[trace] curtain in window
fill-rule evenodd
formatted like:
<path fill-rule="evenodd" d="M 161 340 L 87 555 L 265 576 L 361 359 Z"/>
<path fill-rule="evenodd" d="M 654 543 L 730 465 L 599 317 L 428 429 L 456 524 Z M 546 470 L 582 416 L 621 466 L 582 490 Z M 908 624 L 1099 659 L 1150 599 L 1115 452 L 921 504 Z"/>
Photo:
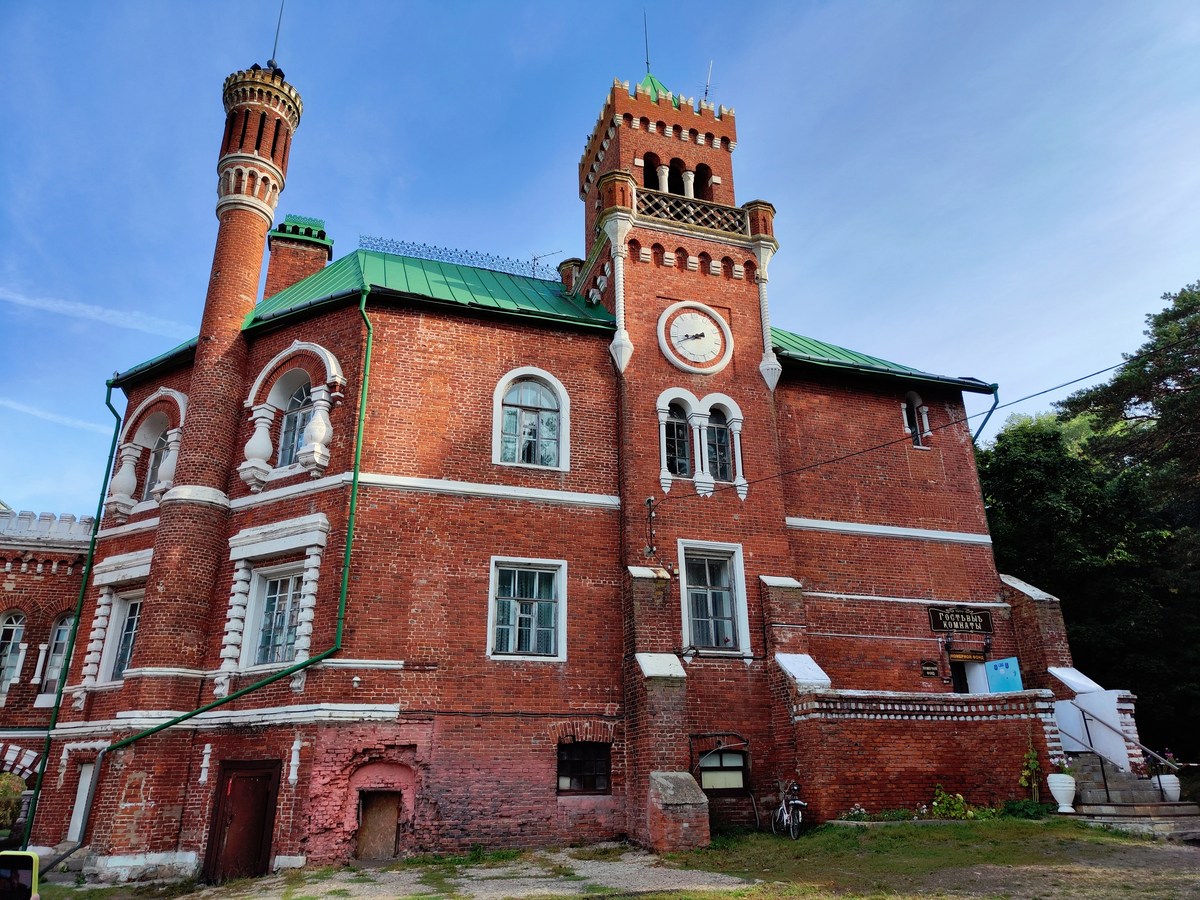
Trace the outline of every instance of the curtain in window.
<path fill-rule="evenodd" d="M 557 654 L 557 599 L 555 586 L 556 572 L 552 571 L 502 567 L 497 570 L 496 625 L 494 652 L 553 656 Z"/>

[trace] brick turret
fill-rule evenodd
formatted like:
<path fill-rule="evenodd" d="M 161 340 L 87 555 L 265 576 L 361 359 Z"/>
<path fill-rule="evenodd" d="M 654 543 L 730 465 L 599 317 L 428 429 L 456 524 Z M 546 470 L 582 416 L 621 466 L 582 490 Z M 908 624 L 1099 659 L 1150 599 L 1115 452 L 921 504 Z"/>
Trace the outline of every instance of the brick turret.
<path fill-rule="evenodd" d="M 163 496 L 138 643 L 131 666 L 203 669 L 209 605 L 218 566 L 227 552 L 228 485 L 235 461 L 235 439 L 240 423 L 247 348 L 241 329 L 245 318 L 255 305 L 266 237 L 284 184 L 292 139 L 303 109 L 300 97 L 279 70 L 255 67 L 229 75 L 223 89 L 226 122 L 219 153 L 217 216 L 220 222 L 188 398 L 188 407 L 172 489 Z M 195 701 L 195 682 L 185 679 L 141 679 L 139 702 L 151 704 L 143 708 L 187 708 Z"/>
<path fill-rule="evenodd" d="M 268 234 L 269 260 L 263 298 L 272 296 L 322 269 L 332 257 L 333 241 L 326 236 L 324 220 L 292 215 L 288 215 L 284 221 Z"/>

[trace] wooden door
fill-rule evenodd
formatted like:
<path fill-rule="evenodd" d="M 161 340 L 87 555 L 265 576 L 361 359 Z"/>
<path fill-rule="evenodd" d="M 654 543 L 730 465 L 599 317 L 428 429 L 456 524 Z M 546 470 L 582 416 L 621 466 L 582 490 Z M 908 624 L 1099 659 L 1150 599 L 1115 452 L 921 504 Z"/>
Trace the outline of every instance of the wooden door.
<path fill-rule="evenodd" d="M 362 791 L 360 795 L 360 821 L 357 838 L 357 857 L 363 859 L 379 859 L 395 857 L 397 851 L 398 825 L 401 793 L 386 791 Z"/>
<path fill-rule="evenodd" d="M 221 762 L 205 869 L 205 879 L 212 883 L 220 883 L 232 878 L 262 875 L 268 872 L 273 824 L 281 767 L 281 761 Z"/>

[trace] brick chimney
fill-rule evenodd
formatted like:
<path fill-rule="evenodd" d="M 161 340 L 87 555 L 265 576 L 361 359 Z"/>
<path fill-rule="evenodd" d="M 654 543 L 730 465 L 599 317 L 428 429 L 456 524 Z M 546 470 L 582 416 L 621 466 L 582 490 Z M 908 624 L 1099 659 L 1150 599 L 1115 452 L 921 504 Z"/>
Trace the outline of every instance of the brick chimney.
<path fill-rule="evenodd" d="M 287 215 L 284 221 L 268 234 L 269 258 L 264 294 L 264 299 L 270 297 L 323 269 L 332 256 L 333 241 L 326 236 L 324 220 L 292 215 Z"/>

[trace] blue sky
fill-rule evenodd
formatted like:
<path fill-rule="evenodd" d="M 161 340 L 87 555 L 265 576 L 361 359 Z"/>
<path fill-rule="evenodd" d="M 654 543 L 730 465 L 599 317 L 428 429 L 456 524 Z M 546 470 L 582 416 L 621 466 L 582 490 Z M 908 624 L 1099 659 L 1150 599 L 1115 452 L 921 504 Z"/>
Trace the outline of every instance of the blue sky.
<path fill-rule="evenodd" d="M 712 59 L 712 100 L 736 108 L 739 140 L 734 159 L 739 203 L 760 197 L 775 203 L 781 249 L 771 265 L 772 320 L 779 326 L 927 370 L 999 381 L 1005 401 L 1109 365 L 1141 343 L 1145 315 L 1200 271 L 1200 6 L 1181 2 L 892 2 L 648 4 L 653 72 L 673 91 L 699 96 Z M 227 73 L 270 56 L 276 1 L 78 4 L 0 1 L 0 270 L 0 498 L 19 509 L 87 514 L 95 508 L 112 422 L 103 404 L 105 378 L 196 334 L 215 236 L 215 160 L 223 123 L 219 89 Z M 340 3 L 288 0 L 277 59 L 306 102 L 279 212 L 323 217 L 340 256 L 365 233 L 519 257 L 557 248 L 580 255 L 583 211 L 574 187 L 578 158 L 613 78 L 636 80 L 643 74 L 642 3 Z M 1045 409 L 1051 396 L 1018 409 Z"/>

